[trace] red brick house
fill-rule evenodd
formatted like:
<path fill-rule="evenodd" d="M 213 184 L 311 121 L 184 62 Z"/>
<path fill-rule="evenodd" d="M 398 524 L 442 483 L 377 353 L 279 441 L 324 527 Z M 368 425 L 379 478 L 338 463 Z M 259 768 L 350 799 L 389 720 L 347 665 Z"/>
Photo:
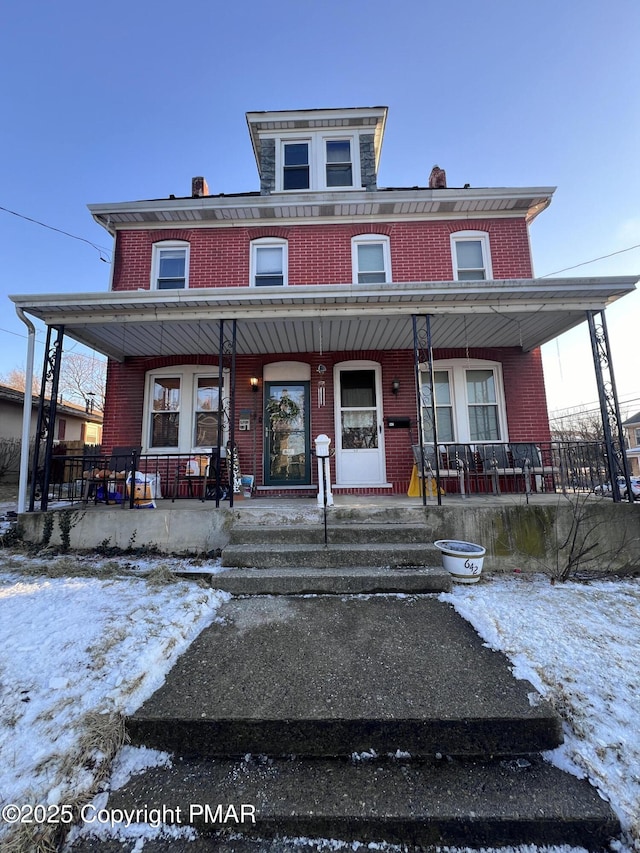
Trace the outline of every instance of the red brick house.
<path fill-rule="evenodd" d="M 260 190 L 236 195 L 210 194 L 204 178 L 194 178 L 191 195 L 147 201 L 90 205 L 91 214 L 115 239 L 110 293 L 13 298 L 18 306 L 109 356 L 103 447 L 141 445 L 144 454 L 195 453 L 234 439 L 242 473 L 253 473 L 260 492 L 301 493 L 314 491 L 313 439 L 323 433 L 331 438 L 334 492 L 407 493 L 421 418 L 425 441 L 433 441 L 431 387 L 435 389 L 438 442 L 479 446 L 500 442 L 544 442 L 550 439 L 540 345 L 585 320 L 585 311 L 600 310 L 634 288 L 634 278 L 535 279 L 530 249 L 529 225 L 550 203 L 554 188 L 449 188 L 443 171 L 434 167 L 428 187 L 380 188 L 376 182 L 387 111 L 386 107 L 247 113 L 247 120 L 260 180 Z"/>

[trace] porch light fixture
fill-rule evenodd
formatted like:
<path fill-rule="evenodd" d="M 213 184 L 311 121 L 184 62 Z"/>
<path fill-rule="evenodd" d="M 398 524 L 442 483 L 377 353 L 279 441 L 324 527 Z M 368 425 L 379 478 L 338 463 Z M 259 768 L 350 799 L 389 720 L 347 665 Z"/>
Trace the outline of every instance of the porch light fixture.
<path fill-rule="evenodd" d="M 259 388 L 259 381 L 257 377 L 251 377 L 250 380 L 250 384 L 251 388 L 254 393 L 257 393 Z"/>
<path fill-rule="evenodd" d="M 391 390 L 393 395 L 396 396 L 398 395 L 400 388 L 400 381 L 396 378 L 395 377 L 392 381 L 391 386 Z"/>

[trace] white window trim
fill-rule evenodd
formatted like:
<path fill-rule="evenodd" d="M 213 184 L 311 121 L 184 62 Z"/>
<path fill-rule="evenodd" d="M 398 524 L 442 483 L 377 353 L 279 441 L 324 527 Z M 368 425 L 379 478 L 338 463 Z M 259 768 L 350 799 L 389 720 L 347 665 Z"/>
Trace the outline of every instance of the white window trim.
<path fill-rule="evenodd" d="M 359 283 L 358 279 L 358 275 L 360 271 L 358 265 L 358 246 L 368 244 L 382 244 L 383 248 L 383 254 L 385 278 L 385 285 L 393 281 L 392 276 L 391 263 L 390 240 L 388 236 L 377 234 L 363 234 L 354 236 L 351 241 L 352 255 L 352 282 L 360 287 L 367 287 L 366 283 Z"/>
<path fill-rule="evenodd" d="M 458 281 L 458 267 L 456 245 L 458 242 L 471 241 L 480 241 L 483 257 L 485 276 L 484 280 L 492 280 L 493 278 L 489 237 L 488 233 L 483 231 L 467 230 L 453 232 L 450 236 L 450 240 L 453 274 L 453 280 Z"/>
<path fill-rule="evenodd" d="M 257 251 L 260 248 L 273 248 L 278 247 L 282 248 L 282 261 L 283 285 L 273 285 L 273 287 L 284 287 L 288 286 L 288 242 L 285 238 L 267 237 L 255 239 L 251 241 L 250 259 L 250 277 L 249 286 L 256 287 L 261 290 L 269 289 L 269 286 L 257 285 L 255 283 Z"/>
<path fill-rule="evenodd" d="M 145 389 L 143 417 L 142 452 L 151 454 L 158 453 L 190 453 L 208 450 L 210 446 L 197 447 L 193 443 L 197 382 L 199 377 L 219 377 L 218 365 L 176 365 L 148 371 L 145 378 Z M 156 378 L 180 378 L 180 417 L 178 433 L 178 445 L 167 447 L 151 447 L 151 426 L 153 411 L 153 398 L 154 382 Z M 228 411 L 228 370 L 223 370 L 222 379 L 222 402 L 224 411 Z M 228 425 L 223 417 L 223 443 L 225 447 L 228 440 Z"/>
<path fill-rule="evenodd" d="M 345 133 L 343 129 L 331 133 L 325 130 L 301 135 L 289 135 L 275 136 L 276 150 L 276 171 L 275 192 L 294 193 L 326 191 L 341 192 L 361 189 L 360 146 L 360 135 L 358 131 L 351 133 Z M 287 190 L 283 188 L 284 160 L 284 145 L 290 143 L 307 143 L 309 147 L 309 188 Z M 326 141 L 349 141 L 351 146 L 352 185 L 348 186 L 331 187 L 327 186 L 326 175 Z"/>
<path fill-rule="evenodd" d="M 158 290 L 157 284 L 158 280 L 159 270 L 160 252 L 164 250 L 181 249 L 185 250 L 185 289 L 189 288 L 190 247 L 189 241 L 173 240 L 157 241 L 153 244 L 150 285 L 152 290 Z"/>
<path fill-rule="evenodd" d="M 454 443 L 477 445 L 509 442 L 502 366 L 501 362 L 479 359 L 464 359 L 436 360 L 433 364 L 434 371 L 445 371 L 449 374 L 451 401 L 453 413 Z M 470 439 L 469 404 L 467 394 L 466 371 L 477 369 L 492 370 L 494 375 L 500 438 L 484 442 Z M 420 366 L 421 378 L 421 388 L 428 369 L 427 365 L 423 364 Z"/>

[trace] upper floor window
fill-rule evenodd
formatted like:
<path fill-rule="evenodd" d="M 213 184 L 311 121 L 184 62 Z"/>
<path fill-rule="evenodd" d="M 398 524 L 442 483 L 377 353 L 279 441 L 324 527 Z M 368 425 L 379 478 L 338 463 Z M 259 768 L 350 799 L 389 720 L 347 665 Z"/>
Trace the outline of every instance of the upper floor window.
<path fill-rule="evenodd" d="M 462 231 L 451 234 L 451 243 L 453 264 L 454 280 L 460 281 L 469 280 L 486 280 L 492 278 L 488 235 L 484 232 Z"/>
<path fill-rule="evenodd" d="M 251 286 L 282 286 L 287 284 L 287 240 L 272 238 L 261 238 L 251 242 Z"/>
<path fill-rule="evenodd" d="M 295 191 L 355 188 L 360 185 L 359 138 L 357 134 L 348 135 L 324 132 L 310 135 L 306 138 L 281 138 L 277 141 L 276 184 L 276 191 Z"/>
<path fill-rule="evenodd" d="M 163 241 L 153 245 L 153 251 L 151 285 L 152 289 L 162 290 L 167 289 L 184 289 L 188 287 L 189 260 L 189 244 L 182 241 Z"/>
<path fill-rule="evenodd" d="M 310 188 L 309 142 L 305 141 L 284 143 L 283 148 L 283 190 L 302 190 Z"/>
<path fill-rule="evenodd" d="M 353 238 L 352 245 L 353 282 L 362 284 L 377 283 L 383 283 L 391 281 L 389 238 L 381 235 L 361 235 Z"/>
<path fill-rule="evenodd" d="M 326 187 L 349 187 L 353 186 L 353 173 L 351 149 L 351 140 L 325 140 L 326 146 Z"/>

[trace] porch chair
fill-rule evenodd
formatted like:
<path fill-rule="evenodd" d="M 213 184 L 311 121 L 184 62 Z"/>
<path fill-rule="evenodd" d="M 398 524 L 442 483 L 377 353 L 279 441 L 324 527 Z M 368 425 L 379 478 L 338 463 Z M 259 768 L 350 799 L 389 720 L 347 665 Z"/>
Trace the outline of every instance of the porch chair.
<path fill-rule="evenodd" d="M 211 468 L 211 464 L 213 453 L 209 454 L 196 454 L 192 455 L 185 461 L 180 461 L 177 466 L 175 471 L 173 492 L 172 497 L 172 504 L 179 496 L 181 482 L 187 484 L 187 494 L 188 498 L 194 498 L 194 486 L 197 490 L 196 493 L 202 502 L 205 500 L 207 485 L 207 481 Z"/>
<path fill-rule="evenodd" d="M 482 463 L 483 473 L 491 477 L 493 495 L 499 495 L 501 491 L 499 478 L 502 476 L 515 475 L 516 471 L 513 465 L 510 457 L 508 444 L 482 444 L 477 446 L 477 451 Z"/>
<path fill-rule="evenodd" d="M 135 471 L 138 458 L 142 450 L 142 446 L 126 446 L 113 448 L 107 464 L 105 468 L 95 467 L 82 472 L 84 484 L 83 495 L 84 504 L 88 502 L 92 487 L 94 491 L 94 503 L 101 501 L 108 505 L 111 501 L 110 495 L 119 496 L 113 498 L 114 503 L 121 502 L 124 507 L 126 499 L 126 482 L 128 475 Z M 102 491 L 102 498 L 98 497 L 100 487 Z"/>

